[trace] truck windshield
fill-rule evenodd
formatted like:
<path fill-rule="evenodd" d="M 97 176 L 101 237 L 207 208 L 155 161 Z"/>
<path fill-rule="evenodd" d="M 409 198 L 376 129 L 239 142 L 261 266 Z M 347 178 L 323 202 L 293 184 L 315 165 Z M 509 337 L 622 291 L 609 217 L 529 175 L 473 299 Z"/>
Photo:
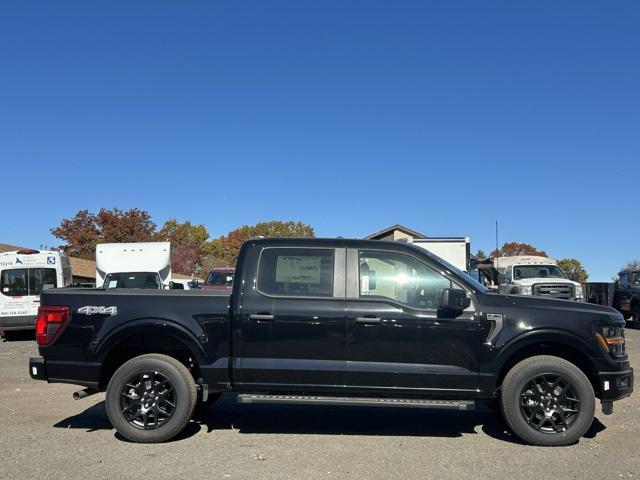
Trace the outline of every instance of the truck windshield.
<path fill-rule="evenodd" d="M 123 273 L 110 273 L 105 277 L 104 288 L 110 289 L 117 288 L 146 289 L 162 289 L 162 284 L 158 274 L 153 272 L 125 272 Z"/>
<path fill-rule="evenodd" d="M 233 283 L 234 273 L 228 272 L 211 272 L 207 278 L 206 283 L 207 285 L 226 286 L 231 287 Z"/>
<path fill-rule="evenodd" d="M 538 278 L 555 278 L 566 279 L 566 277 L 562 270 L 557 266 L 553 265 L 528 265 L 524 266 L 514 266 L 514 279 L 516 280 Z"/>

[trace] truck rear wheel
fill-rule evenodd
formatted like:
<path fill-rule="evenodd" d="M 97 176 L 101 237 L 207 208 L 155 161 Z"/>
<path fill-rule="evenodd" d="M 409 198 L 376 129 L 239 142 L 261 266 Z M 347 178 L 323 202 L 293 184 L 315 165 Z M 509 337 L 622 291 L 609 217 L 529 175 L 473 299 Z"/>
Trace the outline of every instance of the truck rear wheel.
<path fill-rule="evenodd" d="M 575 443 L 587 432 L 593 421 L 595 410 L 595 396 L 591 383 L 581 370 L 573 364 L 561 358 L 550 356 L 536 356 L 524 360 L 514 366 L 505 377 L 502 387 L 502 400 L 501 405 L 503 417 L 514 434 L 529 444 L 543 446 L 563 446 Z"/>
<path fill-rule="evenodd" d="M 182 431 L 191 418 L 197 399 L 196 385 L 188 369 L 176 359 L 162 354 L 147 354 L 133 358 L 122 365 L 113 375 L 107 388 L 105 404 L 108 417 L 118 433 L 131 441 L 141 443 L 157 443 L 169 440 Z"/>

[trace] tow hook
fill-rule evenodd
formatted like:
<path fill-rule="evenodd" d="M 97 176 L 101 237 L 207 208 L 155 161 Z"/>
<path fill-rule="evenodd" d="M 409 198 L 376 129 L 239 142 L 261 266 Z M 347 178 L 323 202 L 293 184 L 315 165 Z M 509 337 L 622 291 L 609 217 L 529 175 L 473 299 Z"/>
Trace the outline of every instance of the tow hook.
<path fill-rule="evenodd" d="M 85 388 L 87 389 L 80 390 L 73 393 L 73 399 L 75 400 L 79 400 L 95 394 L 99 391 L 94 389 L 89 388 Z"/>
<path fill-rule="evenodd" d="M 611 401 L 602 401 L 601 405 L 602 413 L 605 415 L 609 415 L 613 414 L 613 402 Z"/>

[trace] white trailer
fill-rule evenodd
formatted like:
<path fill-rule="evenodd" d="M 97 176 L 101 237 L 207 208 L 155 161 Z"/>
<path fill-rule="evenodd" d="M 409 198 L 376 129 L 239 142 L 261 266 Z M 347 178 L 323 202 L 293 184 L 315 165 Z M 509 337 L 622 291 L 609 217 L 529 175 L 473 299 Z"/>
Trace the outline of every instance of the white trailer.
<path fill-rule="evenodd" d="M 69 259 L 65 254 L 57 251 L 41 251 L 29 249 L 0 253 L 0 331 L 4 335 L 7 331 L 31 329 L 35 328 L 35 322 L 40 302 L 40 293 L 44 290 L 52 288 L 68 286 L 72 283 L 72 275 Z"/>
<path fill-rule="evenodd" d="M 470 239 L 467 237 L 434 237 L 432 238 L 406 238 L 398 241 L 412 244 L 424 249 L 437 256 L 445 260 L 460 270 L 465 272 L 469 272 L 470 262 Z"/>
<path fill-rule="evenodd" d="M 130 288 L 159 289 L 168 288 L 171 280 L 170 242 L 141 242 L 139 243 L 120 243 L 98 244 L 96 248 L 96 288 Z"/>

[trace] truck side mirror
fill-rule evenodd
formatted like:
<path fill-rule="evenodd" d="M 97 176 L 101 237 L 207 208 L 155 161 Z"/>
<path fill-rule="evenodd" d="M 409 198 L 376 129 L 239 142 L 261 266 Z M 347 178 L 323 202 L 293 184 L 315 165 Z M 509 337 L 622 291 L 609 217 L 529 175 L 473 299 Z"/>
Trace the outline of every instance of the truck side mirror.
<path fill-rule="evenodd" d="M 449 288 L 442 290 L 440 308 L 453 312 L 460 313 L 471 305 L 471 300 L 465 291 L 461 289 Z"/>

